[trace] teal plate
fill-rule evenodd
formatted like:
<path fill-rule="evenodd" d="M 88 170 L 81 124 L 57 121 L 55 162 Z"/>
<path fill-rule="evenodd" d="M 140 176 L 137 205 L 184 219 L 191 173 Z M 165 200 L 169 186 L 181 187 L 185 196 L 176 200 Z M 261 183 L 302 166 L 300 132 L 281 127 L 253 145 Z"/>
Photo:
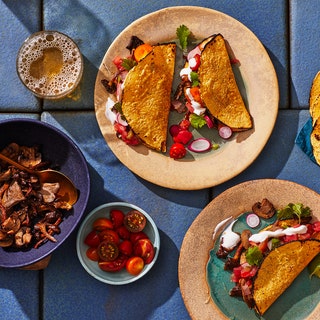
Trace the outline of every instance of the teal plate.
<path fill-rule="evenodd" d="M 211 297 L 215 303 L 228 318 L 236 320 L 276 319 L 289 320 L 301 320 L 306 318 L 317 305 L 320 298 L 320 279 L 315 277 L 310 278 L 310 276 L 306 268 L 288 289 L 270 308 L 262 317 L 256 314 L 255 310 L 249 310 L 247 306 L 241 298 L 231 298 L 228 293 L 234 284 L 230 280 L 231 272 L 224 271 L 224 260 L 217 258 L 216 253 L 219 247 L 219 237 L 215 243 L 214 247 L 210 252 L 210 258 L 207 267 L 207 279 L 210 290 Z M 261 220 L 260 227 L 253 229 L 249 228 L 246 222 L 247 212 L 238 217 L 236 222 L 233 227 L 233 231 L 241 233 L 242 230 L 249 229 L 252 233 L 256 233 L 261 229 L 272 223 L 272 220 Z"/>
<path fill-rule="evenodd" d="M 182 296 L 187 309 L 192 319 L 204 320 L 209 319 L 220 320 L 224 319 L 245 320 L 263 319 L 268 320 L 285 320 L 320 319 L 320 279 L 314 277 L 310 278 L 307 268 L 302 272 L 291 285 L 266 312 L 263 316 L 259 316 L 254 310 L 250 310 L 242 299 L 229 296 L 229 290 L 234 286 L 230 279 L 231 273 L 223 269 L 224 261 L 216 257 L 221 232 L 225 227 L 219 231 L 215 241 L 212 235 L 218 223 L 230 217 L 237 219 L 233 227 L 233 231 L 241 231 L 248 227 L 245 222 L 246 213 L 250 212 L 253 204 L 265 198 L 269 199 L 276 208 L 281 208 L 291 202 L 296 203 L 301 203 L 311 208 L 316 219 L 320 220 L 320 195 L 314 191 L 308 188 L 290 181 L 274 179 L 262 179 L 242 183 L 227 190 L 215 198 L 204 208 L 191 225 L 186 234 L 181 247 L 179 261 L 179 283 Z M 257 231 L 270 223 L 262 220 L 260 226 L 253 230 Z"/>

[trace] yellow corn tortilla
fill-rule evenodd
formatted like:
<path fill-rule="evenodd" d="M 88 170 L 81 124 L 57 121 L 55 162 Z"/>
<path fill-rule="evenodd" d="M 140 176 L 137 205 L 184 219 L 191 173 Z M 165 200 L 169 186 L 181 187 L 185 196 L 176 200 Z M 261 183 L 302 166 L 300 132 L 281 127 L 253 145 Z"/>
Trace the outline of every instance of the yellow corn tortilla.
<path fill-rule="evenodd" d="M 230 59 L 223 36 L 219 34 L 211 39 L 205 46 L 201 54 L 200 66 L 198 70 L 198 75 L 200 83 L 200 94 L 202 99 L 212 116 L 231 128 L 235 131 L 240 131 L 250 129 L 253 125 L 251 117 L 245 105 L 237 85 L 230 61 Z"/>
<path fill-rule="evenodd" d="M 320 253 L 320 241 L 315 239 L 309 239 L 311 240 L 297 241 L 293 241 L 285 244 L 271 251 L 264 259 L 259 269 L 253 285 L 253 298 L 255 302 L 255 310 L 262 316 L 267 310 L 276 300 L 292 283 L 300 273 L 311 261 L 316 255 Z"/>
<path fill-rule="evenodd" d="M 125 80 L 124 85 L 122 101 L 122 111 L 128 123 L 132 129 L 146 146 L 154 150 L 166 152 L 166 144 L 168 124 L 171 102 L 171 94 L 175 62 L 176 44 L 170 43 L 153 46 L 153 50 L 141 61 L 133 68 L 129 72 Z"/>
<path fill-rule="evenodd" d="M 320 165 L 320 119 L 319 121 L 320 115 L 320 72 L 318 72 L 313 81 L 310 93 L 309 106 L 310 104 L 310 113 L 312 118 L 312 122 L 313 128 L 310 137 L 310 141 L 313 149 L 313 153 L 317 163 Z"/>

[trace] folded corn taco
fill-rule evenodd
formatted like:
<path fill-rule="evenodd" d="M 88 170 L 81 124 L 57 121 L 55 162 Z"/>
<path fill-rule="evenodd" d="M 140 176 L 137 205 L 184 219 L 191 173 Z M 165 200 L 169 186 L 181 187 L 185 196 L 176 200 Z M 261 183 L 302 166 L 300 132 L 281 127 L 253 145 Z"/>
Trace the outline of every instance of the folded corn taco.
<path fill-rule="evenodd" d="M 310 141 L 313 149 L 313 153 L 317 163 L 320 164 L 320 72 L 318 72 L 313 81 L 310 93 L 309 106 L 310 104 L 310 113 L 312 118 L 312 122 L 313 128 L 310 137 Z"/>
<path fill-rule="evenodd" d="M 274 249 L 265 257 L 258 271 L 253 283 L 253 298 L 256 311 L 262 316 L 267 310 L 276 300 L 292 283 L 302 271 L 311 261 L 314 257 L 320 253 L 320 241 L 315 239 L 309 239 L 311 240 L 295 241 L 289 242 Z"/>
<path fill-rule="evenodd" d="M 174 71 L 176 47 L 174 43 L 154 45 L 153 50 L 149 53 L 130 70 L 124 81 L 122 99 L 122 112 L 128 124 L 144 144 L 150 148 L 159 151 L 166 152 L 166 144 L 168 124 L 171 102 L 171 93 Z"/>
<path fill-rule="evenodd" d="M 235 131 L 244 130 L 252 128 L 252 120 L 250 115 L 246 108 L 241 95 L 239 91 L 231 65 L 229 56 L 223 36 L 218 34 L 205 44 L 201 54 L 201 62 L 199 67 L 198 74 L 200 85 L 200 94 L 205 104 L 212 116 L 231 128 Z"/>
<path fill-rule="evenodd" d="M 224 231 L 220 239 L 219 248 L 216 253 L 217 257 L 225 259 L 224 270 L 232 271 L 230 280 L 235 284 L 228 294 L 234 297 L 241 297 L 250 309 L 255 309 L 258 314 L 263 315 L 278 298 L 292 283 L 301 272 L 320 252 L 320 221 L 313 221 L 311 209 L 300 203 L 290 203 L 281 209 L 276 210 L 268 198 L 251 206 L 253 211 L 246 214 L 246 221 L 249 228 L 244 228 L 239 235 L 231 229 L 236 220 Z M 266 220 L 276 218 L 273 223 L 268 224 L 256 233 L 250 228 L 255 215 L 255 223 L 259 217 Z M 232 250 L 236 253 L 231 254 Z M 267 212 L 271 214 L 266 216 Z"/>
<path fill-rule="evenodd" d="M 192 50 L 188 53 L 187 62 L 180 74 L 182 79 L 187 85 L 184 86 L 184 95 L 188 100 L 187 106 L 190 112 L 200 116 L 206 116 L 207 110 L 213 118 L 222 124 L 232 129 L 232 131 L 241 131 L 251 129 L 253 125 L 252 118 L 246 107 L 238 87 L 233 71 L 230 59 L 230 50 L 224 38 L 220 33 L 209 37 L 205 39 Z"/>

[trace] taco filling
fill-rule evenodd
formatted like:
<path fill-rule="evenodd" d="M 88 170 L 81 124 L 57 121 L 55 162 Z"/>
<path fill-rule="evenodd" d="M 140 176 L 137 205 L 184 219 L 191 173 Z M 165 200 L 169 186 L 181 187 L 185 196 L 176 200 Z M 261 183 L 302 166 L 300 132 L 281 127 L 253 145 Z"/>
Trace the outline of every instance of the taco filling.
<path fill-rule="evenodd" d="M 235 286 L 229 291 L 230 296 L 243 298 L 249 308 L 254 308 L 258 314 L 263 315 L 277 299 L 292 283 L 301 272 L 320 252 L 320 221 L 313 221 L 311 209 L 300 204 L 289 204 L 281 210 L 274 210 L 276 221 L 254 234 L 250 228 L 242 230 L 240 234 L 236 233 L 232 229 L 234 223 L 223 232 L 220 238 L 219 248 L 216 253 L 217 257 L 225 260 L 224 269 L 231 271 L 231 280 Z M 266 208 L 265 203 L 269 204 L 267 210 L 274 207 L 270 201 L 265 199 L 253 206 L 253 211 L 263 219 L 272 218 L 273 214 L 267 216 L 260 210 Z M 229 243 L 231 238 L 236 240 L 231 247 Z"/>

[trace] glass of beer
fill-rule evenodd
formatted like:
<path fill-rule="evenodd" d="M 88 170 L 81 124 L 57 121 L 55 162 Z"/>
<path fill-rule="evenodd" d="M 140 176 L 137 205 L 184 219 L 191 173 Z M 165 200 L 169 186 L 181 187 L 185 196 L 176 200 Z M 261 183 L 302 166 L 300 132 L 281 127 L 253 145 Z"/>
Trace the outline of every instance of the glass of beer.
<path fill-rule="evenodd" d="M 80 50 L 74 41 L 66 35 L 56 31 L 41 31 L 31 35 L 24 42 L 19 50 L 16 63 L 17 72 L 22 83 L 38 97 L 45 99 L 57 99 L 65 97 L 71 94 L 77 87 L 81 79 L 83 71 L 83 59 Z"/>

